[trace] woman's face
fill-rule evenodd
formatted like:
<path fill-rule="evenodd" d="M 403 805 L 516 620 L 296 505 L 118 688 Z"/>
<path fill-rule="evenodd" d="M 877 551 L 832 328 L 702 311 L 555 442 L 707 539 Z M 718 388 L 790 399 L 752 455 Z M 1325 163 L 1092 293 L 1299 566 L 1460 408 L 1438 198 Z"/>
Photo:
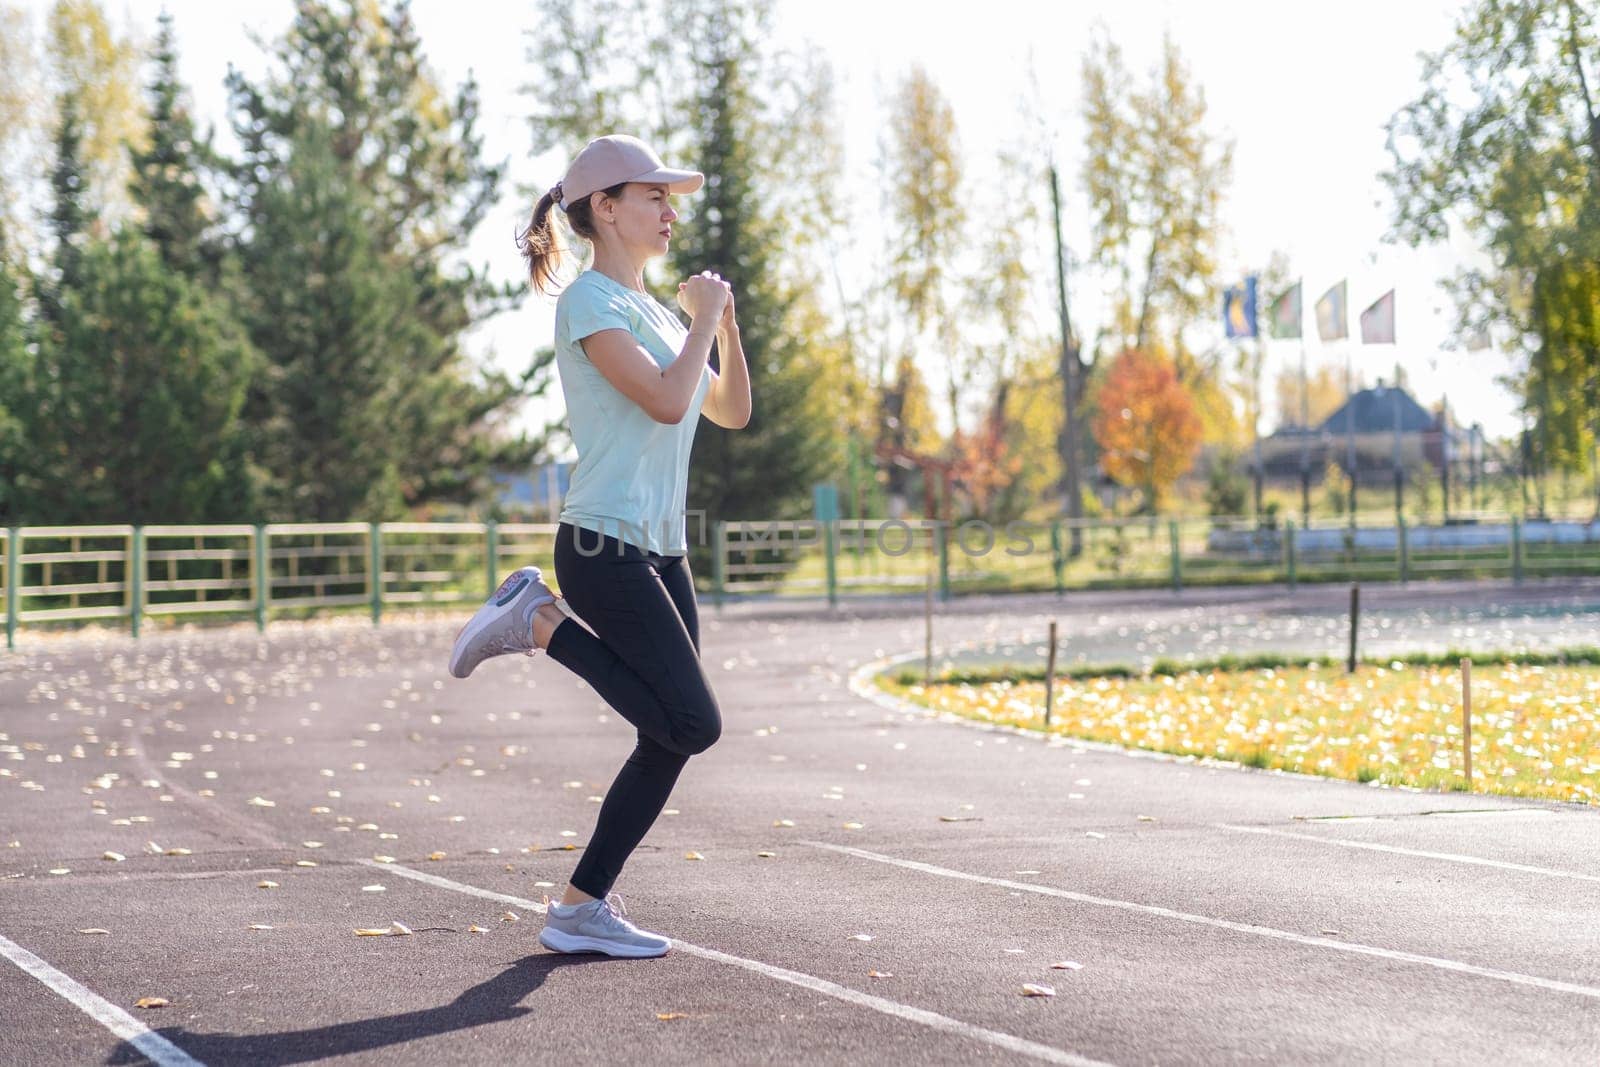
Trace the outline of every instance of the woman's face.
<path fill-rule="evenodd" d="M 670 195 L 666 186 L 629 183 L 623 188 L 620 197 L 608 201 L 603 209 L 606 219 L 615 221 L 610 228 L 631 258 L 640 261 L 665 254 L 670 240 L 671 225 L 679 216 L 670 203 Z"/>

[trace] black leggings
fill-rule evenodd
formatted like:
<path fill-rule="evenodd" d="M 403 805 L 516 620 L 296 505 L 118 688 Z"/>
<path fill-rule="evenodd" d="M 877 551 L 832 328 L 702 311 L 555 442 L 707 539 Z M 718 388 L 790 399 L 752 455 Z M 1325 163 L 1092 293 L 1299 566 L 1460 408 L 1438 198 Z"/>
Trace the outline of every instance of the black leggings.
<path fill-rule="evenodd" d="M 721 713 L 699 661 L 698 615 L 687 557 L 658 555 L 612 537 L 563 523 L 558 526 L 554 554 L 555 577 L 568 604 L 595 633 L 591 634 L 570 617 L 555 627 L 546 654 L 584 679 L 603 699 L 638 730 L 636 746 L 611 785 L 600 810 L 593 835 L 570 880 L 578 890 L 600 899 L 609 892 L 626 860 L 658 817 L 688 757 L 704 751 L 718 740 L 721 730 Z"/>

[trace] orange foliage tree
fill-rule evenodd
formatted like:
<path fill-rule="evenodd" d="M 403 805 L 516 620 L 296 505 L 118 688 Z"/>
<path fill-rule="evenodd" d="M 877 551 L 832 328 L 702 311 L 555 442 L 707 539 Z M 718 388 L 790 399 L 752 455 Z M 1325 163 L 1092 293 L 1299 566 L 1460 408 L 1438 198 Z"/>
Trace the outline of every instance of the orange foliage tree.
<path fill-rule="evenodd" d="M 1178 379 L 1172 364 L 1154 355 L 1132 348 L 1122 351 L 1111 364 L 1098 396 L 1098 410 L 1091 429 L 1100 448 L 1102 466 L 1117 483 L 1143 490 L 1145 507 L 1152 512 L 1159 510 L 1162 495 L 1192 466 L 1201 442 L 1202 426 L 1193 398 Z"/>

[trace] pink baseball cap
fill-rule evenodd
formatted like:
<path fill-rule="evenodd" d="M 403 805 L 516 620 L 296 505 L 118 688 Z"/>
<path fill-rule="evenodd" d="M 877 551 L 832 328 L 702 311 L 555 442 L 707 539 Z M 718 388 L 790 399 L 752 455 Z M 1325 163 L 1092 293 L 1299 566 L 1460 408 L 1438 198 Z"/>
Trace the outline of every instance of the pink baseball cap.
<path fill-rule="evenodd" d="M 569 204 L 586 199 L 593 193 L 624 182 L 631 182 L 666 185 L 671 193 L 679 194 L 696 192 L 704 184 L 704 175 L 699 172 L 667 168 L 657 153 L 641 140 L 630 135 L 616 134 L 594 139 L 574 158 L 564 177 L 551 192 L 564 211 Z"/>

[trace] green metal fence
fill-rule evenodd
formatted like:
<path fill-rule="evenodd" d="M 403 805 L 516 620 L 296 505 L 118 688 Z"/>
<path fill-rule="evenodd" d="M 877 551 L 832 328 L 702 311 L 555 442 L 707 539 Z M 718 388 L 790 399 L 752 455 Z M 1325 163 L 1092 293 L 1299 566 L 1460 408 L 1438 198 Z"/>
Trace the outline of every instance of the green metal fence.
<path fill-rule="evenodd" d="M 840 600 L 852 596 L 918 593 L 930 585 L 942 600 L 959 594 L 1266 583 L 1410 581 L 1423 579 L 1600 576 L 1600 521 L 1525 521 L 1510 517 L 1479 516 L 1474 523 L 1434 526 L 1332 521 L 1267 526 L 1240 519 L 1138 519 L 946 524 L 919 520 L 721 521 L 711 526 L 711 572 L 698 580 L 718 605 L 744 597 Z M 8 648 L 21 628 L 110 621 L 138 635 L 146 619 L 238 615 L 265 627 L 272 617 L 302 617 L 340 610 L 368 611 L 376 624 L 387 611 L 474 604 L 492 591 L 501 573 L 531 560 L 549 562 L 556 524 L 438 523 L 317 523 L 245 525 L 31 527 L 0 529 L 0 578 Z"/>

